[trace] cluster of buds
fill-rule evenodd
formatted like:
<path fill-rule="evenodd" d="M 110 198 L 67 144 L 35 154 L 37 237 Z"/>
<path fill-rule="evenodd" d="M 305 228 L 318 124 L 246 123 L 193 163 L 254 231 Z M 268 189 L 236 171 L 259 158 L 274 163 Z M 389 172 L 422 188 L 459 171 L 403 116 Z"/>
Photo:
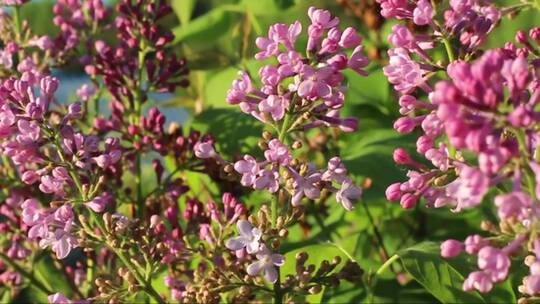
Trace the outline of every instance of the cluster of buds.
<path fill-rule="evenodd" d="M 115 20 L 114 24 L 118 41 L 114 47 L 101 40 L 94 42 L 95 55 L 85 68 L 86 72 L 92 77 L 101 76 L 105 85 L 109 91 L 117 100 L 125 102 L 125 106 L 136 111 L 142 102 L 146 101 L 148 91 L 163 92 L 173 92 L 178 85 L 184 87 L 189 84 L 185 78 L 188 72 L 184 59 L 180 59 L 167 48 L 174 37 L 172 33 L 158 25 L 158 21 L 172 11 L 169 5 L 164 1 L 136 1 L 124 0 L 119 3 L 117 8 L 119 13 Z"/>

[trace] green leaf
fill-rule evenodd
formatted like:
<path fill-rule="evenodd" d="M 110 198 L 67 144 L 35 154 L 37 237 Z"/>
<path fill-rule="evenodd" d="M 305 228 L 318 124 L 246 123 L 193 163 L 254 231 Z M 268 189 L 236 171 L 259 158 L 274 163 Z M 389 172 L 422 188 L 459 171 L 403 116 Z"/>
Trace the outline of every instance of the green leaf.
<path fill-rule="evenodd" d="M 242 0 L 241 5 L 245 6 L 247 10 L 251 12 L 256 15 L 279 15 L 284 10 L 294 5 L 294 0 L 256 0 L 258 1 L 250 0 Z"/>
<path fill-rule="evenodd" d="M 171 5 L 175 13 L 178 17 L 182 25 L 187 25 L 189 22 L 191 18 L 194 9 L 196 5 L 196 0 L 178 0 L 174 1 L 171 1 Z"/>
<path fill-rule="evenodd" d="M 377 69 L 376 71 L 370 73 L 367 77 L 362 76 L 355 72 L 347 69 L 344 73 L 348 83 L 348 90 L 346 96 L 346 104 L 358 105 L 359 104 L 369 104 L 375 107 L 385 114 L 389 114 L 392 107 L 396 107 L 394 103 L 398 104 L 394 101 L 389 99 L 390 93 L 390 87 L 388 82 L 381 69 Z"/>
<path fill-rule="evenodd" d="M 232 106 L 230 109 L 207 109 L 200 114 L 195 116 L 190 126 L 191 127 L 204 133 L 208 133 L 212 134 L 216 142 L 218 152 L 229 158 L 234 156 L 239 157 L 246 153 L 257 153 L 258 149 L 254 149 L 261 134 L 263 129 L 262 124 L 249 115 L 239 111 Z"/>
<path fill-rule="evenodd" d="M 191 21 L 190 23 L 179 26 L 173 29 L 175 37 L 174 43 L 182 42 L 189 44 L 192 48 L 197 50 L 206 49 L 216 44 L 216 42 L 228 32 L 232 25 L 236 14 L 219 8 L 217 8 Z"/>
<path fill-rule="evenodd" d="M 516 303 L 515 295 L 510 286 L 510 282 L 495 285 L 492 291 L 486 294 L 481 294 L 477 292 L 466 292 L 462 290 L 462 286 L 465 276 L 474 269 L 473 263 L 468 261 L 465 257 L 461 256 L 451 259 L 443 259 L 440 255 L 439 244 L 434 242 L 424 242 L 399 252 L 404 269 L 429 292 L 436 298 L 443 303 Z"/>
<path fill-rule="evenodd" d="M 20 291 L 11 301 L 7 302 L 1 302 L 4 303 L 15 303 L 13 304 L 19 303 L 23 304 L 32 303 L 48 303 L 47 295 L 40 290 L 31 286 L 29 286 Z"/>
<path fill-rule="evenodd" d="M 36 277 L 39 280 L 50 290 L 57 292 L 61 292 L 67 296 L 67 297 L 71 297 L 73 293 L 70 285 L 66 278 L 64 273 L 57 268 L 54 264 L 55 262 L 48 254 L 44 254 L 35 264 L 33 270 Z"/>

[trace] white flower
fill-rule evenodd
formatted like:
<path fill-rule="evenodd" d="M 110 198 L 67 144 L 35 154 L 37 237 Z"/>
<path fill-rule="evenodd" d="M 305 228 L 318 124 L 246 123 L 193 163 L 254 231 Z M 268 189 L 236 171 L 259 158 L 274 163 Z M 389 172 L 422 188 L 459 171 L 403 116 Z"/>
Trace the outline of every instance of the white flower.
<path fill-rule="evenodd" d="M 262 233 L 259 229 L 254 227 L 246 220 L 239 220 L 237 223 L 237 229 L 240 235 L 241 236 L 234 237 L 230 239 L 226 242 L 226 247 L 231 250 L 239 250 L 245 247 L 248 253 L 252 254 L 258 251 L 260 246 L 259 241 L 261 239 Z"/>
<path fill-rule="evenodd" d="M 342 184 L 341 188 L 336 194 L 336 200 L 342 204 L 344 208 L 350 211 L 353 207 L 351 200 L 355 200 L 359 198 L 362 193 L 362 189 L 356 186 L 350 179 L 346 179 Z"/>
<path fill-rule="evenodd" d="M 258 261 L 251 264 L 247 267 L 247 273 L 252 276 L 256 276 L 262 271 L 264 271 L 264 278 L 269 282 L 273 283 L 277 282 L 278 274 L 275 266 L 280 266 L 284 265 L 284 259 L 283 255 L 273 253 L 263 244 L 256 255 Z"/>

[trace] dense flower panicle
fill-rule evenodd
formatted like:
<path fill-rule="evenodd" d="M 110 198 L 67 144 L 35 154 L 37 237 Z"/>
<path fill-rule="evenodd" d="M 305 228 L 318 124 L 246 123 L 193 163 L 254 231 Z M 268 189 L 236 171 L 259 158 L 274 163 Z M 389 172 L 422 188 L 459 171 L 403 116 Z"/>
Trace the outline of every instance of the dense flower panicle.
<path fill-rule="evenodd" d="M 367 57 L 363 54 L 362 37 L 352 28 L 346 28 L 343 32 L 338 29 L 339 19 L 331 16 L 330 12 L 312 7 L 308 13 L 311 23 L 308 29 L 308 38 L 307 55 L 305 59 L 295 48 L 294 43 L 301 33 L 302 27 L 298 21 L 291 25 L 277 24 L 270 27 L 268 37 L 257 38 L 257 45 L 262 51 L 256 54 L 256 59 L 276 58 L 279 65 L 265 65 L 258 71 L 264 87 L 257 88 L 248 73 L 243 71 L 239 72 L 240 78 L 233 81 L 232 87 L 227 93 L 227 101 L 232 104 L 238 104 L 243 112 L 250 114 L 267 124 L 274 125 L 281 124 L 281 128 L 292 120 L 292 127 L 305 129 L 327 126 L 337 127 L 346 132 L 354 131 L 359 123 L 352 117 L 341 118 L 339 111 L 343 106 L 345 93 L 343 69 L 350 68 L 362 75 L 368 74 L 363 69 L 368 63 Z M 241 175 L 240 181 L 243 186 L 277 192 L 282 182 L 291 196 L 291 204 L 298 207 L 303 198 L 318 199 L 323 189 L 336 193 L 336 199 L 348 210 L 353 209 L 352 201 L 360 198 L 361 190 L 346 174 L 347 171 L 337 156 L 328 163 L 328 170 L 317 170 L 312 164 L 306 163 L 302 166 L 290 165 L 295 160 L 291 148 L 279 139 L 273 138 L 268 141 L 264 161 L 259 161 L 249 154 L 234 163 L 234 170 Z M 352 55 L 347 56 L 344 49 L 354 49 Z M 287 175 L 282 174 L 278 167 L 287 168 Z M 202 158 L 209 157 L 210 153 L 199 153 Z M 310 121 L 305 120 L 306 115 L 301 112 L 309 112 Z M 334 188 L 333 183 L 340 184 L 341 188 Z M 282 132 L 289 132 L 285 128 Z"/>
<path fill-rule="evenodd" d="M 312 123 L 302 123 L 307 127 L 318 126 L 326 124 L 341 127 L 347 124 L 346 120 L 339 117 L 339 109 L 343 107 L 344 99 L 344 90 L 342 69 L 350 68 L 362 75 L 366 75 L 364 68 L 368 63 L 367 57 L 363 54 L 362 39 L 354 29 L 349 27 L 342 32 L 338 29 L 339 19 L 331 17 L 330 12 L 312 7 L 308 13 L 311 23 L 308 29 L 308 54 L 305 58 L 296 50 L 294 44 L 297 38 L 301 34 L 302 26 L 298 21 L 289 26 L 279 23 L 270 27 L 268 37 L 259 37 L 256 44 L 262 51 L 256 54 L 255 58 L 260 60 L 272 57 L 277 58 L 278 66 L 266 65 L 258 71 L 264 87 L 256 88 L 247 72 L 241 71 L 239 79 L 235 80 L 227 95 L 227 101 L 232 104 L 239 104 L 242 111 L 253 116 L 262 121 L 270 123 L 283 120 L 287 112 L 292 115 L 303 110 L 310 110 L 313 114 Z M 354 49 L 350 56 L 346 56 L 345 49 Z M 290 79 L 294 80 L 292 84 L 285 84 Z M 309 60 L 312 55 L 314 60 Z"/>
<path fill-rule="evenodd" d="M 533 126 L 539 117 L 535 109 L 539 100 L 537 92 L 539 77 L 538 52 L 537 29 L 532 29 L 528 34 L 520 30 L 516 35 L 516 42 L 524 47 L 520 48 L 509 42 L 505 47 L 483 51 L 477 50 L 501 18 L 503 12 L 488 1 L 466 0 L 451 1 L 445 12 L 434 11 L 429 1 L 381 1 L 382 15 L 388 18 L 411 19 L 418 25 L 429 25 L 431 35 L 417 34 L 401 23 L 394 26 L 388 40 L 394 47 L 389 50 L 390 62 L 383 70 L 389 81 L 401 95 L 399 101 L 401 117 L 394 123 L 394 128 L 400 133 L 422 132 L 417 142 L 417 152 L 427 160 L 428 166 L 415 160 L 406 150 L 399 148 L 393 154 L 396 164 L 412 167 L 407 174 L 408 181 L 391 184 L 386 191 L 387 200 L 400 201 L 402 208 L 410 208 L 424 200 L 427 207 L 451 206 L 453 213 L 486 204 L 487 197 L 496 210 L 500 223 L 500 232 L 490 228 L 484 229 L 492 233 L 500 233 L 513 240 L 505 246 L 477 234 L 471 235 L 462 242 L 450 239 L 441 244 L 441 255 L 445 258 L 452 258 L 464 252 L 478 257 L 478 271 L 471 272 L 462 284 L 465 291 L 489 292 L 495 284 L 506 280 L 511 264 L 509 255 L 537 241 L 531 230 L 539 220 L 539 214 L 534 202 L 540 199 L 538 184 L 540 169 L 535 157 L 538 132 Z M 540 280 L 532 273 L 523 280 L 522 293 L 535 296 L 540 289 Z M 448 56 L 448 62 L 434 62 L 428 50 L 443 43 Z M 448 77 L 438 82 L 434 71 L 444 71 Z M 487 195 L 495 187 L 503 190 L 494 196 Z M 461 41 L 459 46 L 451 41 Z M 440 17 L 445 23 L 436 22 Z"/>

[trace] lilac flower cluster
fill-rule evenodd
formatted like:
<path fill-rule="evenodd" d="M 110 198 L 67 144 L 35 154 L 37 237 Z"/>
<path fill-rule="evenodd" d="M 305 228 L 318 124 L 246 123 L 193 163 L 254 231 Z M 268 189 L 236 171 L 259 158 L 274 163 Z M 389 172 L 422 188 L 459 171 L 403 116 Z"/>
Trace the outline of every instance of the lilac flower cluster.
<path fill-rule="evenodd" d="M 267 37 L 260 37 L 255 41 L 261 51 L 254 56 L 258 60 L 264 60 L 268 58 L 277 58 L 278 65 L 267 64 L 258 71 L 263 85 L 260 89 L 255 87 L 249 74 L 244 71 L 239 72 L 241 78 L 234 81 L 227 95 L 227 101 L 231 104 L 239 104 L 242 111 L 264 122 L 272 124 L 281 121 L 288 115 L 293 122 L 289 129 L 294 129 L 302 127 L 306 129 L 321 126 L 336 126 L 347 132 L 357 130 L 357 120 L 353 117 L 340 118 L 339 112 L 344 104 L 345 91 L 343 70 L 349 68 L 362 75 L 368 75 L 364 69 L 368 63 L 368 59 L 363 52 L 362 38 L 351 26 L 343 31 L 338 30 L 339 18 L 331 16 L 329 11 L 311 7 L 308 13 L 311 23 L 308 29 L 308 43 L 305 57 L 295 49 L 295 43 L 302 31 L 302 26 L 298 21 L 291 25 L 279 23 L 271 26 Z M 349 57 L 345 52 L 348 49 L 354 49 Z M 310 115 L 299 115 L 307 112 Z"/>
<path fill-rule="evenodd" d="M 243 281 L 257 280 L 258 274 L 263 274 L 266 281 L 273 283 L 277 301 L 281 301 L 283 296 L 279 290 L 290 284 L 296 284 L 294 279 L 284 283 L 280 281 L 280 268 L 285 262 L 284 256 L 279 254 L 280 240 L 286 238 L 288 226 L 293 225 L 305 212 L 301 203 L 303 199 L 325 201 L 330 193 L 335 193 L 335 199 L 347 210 L 353 209 L 353 201 L 361 197 L 362 190 L 348 175 L 347 170 L 338 155 L 329 160 L 325 169 L 317 169 L 315 164 L 296 156 L 294 150 L 301 149 L 302 143 L 299 139 L 288 145 L 297 132 L 315 128 L 332 127 L 347 132 L 356 130 L 358 123 L 354 117 L 340 118 L 340 111 L 344 105 L 346 87 L 343 70 L 349 68 L 361 75 L 368 75 L 364 69 L 369 61 L 363 53 L 362 39 L 354 28 L 347 28 L 343 32 L 338 29 L 339 19 L 331 16 L 329 11 L 311 7 L 307 13 L 312 22 L 308 28 L 308 39 L 305 57 L 294 46 L 302 30 L 301 24 L 297 21 L 290 25 L 278 23 L 270 26 L 268 37 L 257 37 L 256 44 L 261 51 L 255 54 L 256 60 L 277 59 L 278 65 L 267 64 L 258 71 L 263 87 L 257 88 L 248 72 L 241 70 L 239 79 L 233 81 L 232 88 L 228 91 L 227 100 L 230 104 L 238 104 L 243 112 L 251 115 L 268 126 L 259 143 L 265 159 L 261 160 L 248 154 L 233 162 L 224 159 L 213 147 L 220 145 L 210 140 L 202 140 L 193 147 L 196 157 L 218 164 L 233 179 L 239 181 L 242 186 L 265 191 L 272 197 L 271 209 L 266 204 L 246 219 L 234 217 L 239 235 L 230 238 L 224 243 L 225 247 L 234 252 L 233 262 L 248 275 Z M 304 276 L 303 292 L 320 293 L 320 278 L 312 276 L 311 272 L 306 273 L 299 265 L 299 276 Z M 210 225 L 199 235 L 210 244 L 220 244 Z M 186 209 L 191 215 L 202 211 L 202 207 L 188 200 Z M 333 276 L 330 269 L 320 269 L 318 274 Z M 330 285 L 338 279 L 333 277 L 325 283 Z M 170 286 L 180 286 L 176 282 L 171 280 Z M 347 49 L 352 49 L 351 56 L 346 54 Z M 260 288 L 261 284 L 255 284 L 255 288 Z"/>
<path fill-rule="evenodd" d="M 399 133 L 410 133 L 417 129 L 422 132 L 416 143 L 417 152 L 425 158 L 425 162 L 416 161 L 403 147 L 394 150 L 394 160 L 397 164 L 409 166 L 408 180 L 390 185 L 385 193 L 389 201 L 400 201 L 402 208 L 413 208 L 422 197 L 427 207 L 451 207 L 453 213 L 476 207 L 486 201 L 487 195 L 497 187 L 498 193 L 493 200 L 499 219 L 499 230 L 493 223 L 483 222 L 482 228 L 496 236 L 484 237 L 477 234 L 469 236 L 463 243 L 452 239 L 441 244 L 441 255 L 446 258 L 454 257 L 464 250 L 469 254 L 477 256 L 479 270 L 470 273 L 463 284 L 464 291 L 490 292 L 494 285 L 507 279 L 511 263 L 510 256 L 524 248 L 532 249 L 537 241 L 534 231 L 539 216 L 534 203 L 540 198 L 537 185 L 539 168 L 536 158 L 537 131 L 535 127 L 538 116 L 534 106 L 539 102 L 538 28 L 532 28 L 528 34 L 519 30 L 515 38 L 519 45 L 509 42 L 502 48 L 486 50 L 482 54 L 479 48 L 502 16 L 502 11 L 486 1 L 450 1 L 450 7 L 444 12 L 435 11 L 429 1 L 380 1 L 383 16 L 410 19 L 417 25 L 429 25 L 433 34 L 415 34 L 402 24 L 395 25 L 388 40 L 395 48 L 389 49 L 390 62 L 384 69 L 384 73 L 400 94 L 399 103 L 401 116 L 393 126 Z M 525 278 L 522 293 L 530 295 L 537 294 L 534 272 L 531 267 L 531 276 Z M 429 51 L 443 44 L 448 57 L 448 62 L 435 62 Z M 443 81 L 436 77 L 436 71 L 444 71 L 449 78 Z M 439 23 L 437 17 L 443 18 L 444 23 Z"/>
<path fill-rule="evenodd" d="M 344 104 L 345 91 L 343 70 L 349 68 L 362 75 L 368 75 L 364 69 L 368 63 L 368 59 L 363 53 L 362 39 L 354 29 L 349 27 L 342 32 L 338 29 L 339 19 L 331 16 L 329 11 L 311 7 L 308 12 L 311 23 L 308 29 L 308 41 L 305 58 L 295 48 L 295 42 L 303 29 L 299 21 L 289 25 L 279 23 L 271 26 L 267 37 L 260 37 L 255 41 L 261 51 L 255 55 L 256 59 L 261 60 L 273 57 L 277 58 L 278 65 L 267 64 L 258 71 L 264 87 L 256 88 L 247 72 L 240 71 L 241 78 L 234 81 L 227 95 L 227 101 L 232 104 L 239 104 L 242 111 L 279 130 L 277 138 L 269 138 L 264 154 L 265 160 L 260 162 L 250 155 L 246 155 L 240 160 L 234 163 L 234 168 L 241 176 L 241 185 L 258 189 L 264 189 L 274 193 L 279 190 L 281 181 L 288 182 L 287 186 L 292 206 L 298 206 L 304 196 L 312 200 L 319 198 L 323 189 L 336 193 L 336 199 L 348 210 L 352 209 L 352 201 L 360 197 L 361 191 L 347 175 L 347 171 L 338 156 L 330 159 L 327 170 L 317 170 L 313 164 L 295 165 L 299 161 L 294 160 L 289 147 L 283 140 L 288 133 L 301 129 L 330 126 L 349 132 L 356 130 L 358 122 L 354 117 L 339 118 L 339 112 Z M 281 175 L 278 168 L 285 168 L 287 175 Z M 354 49 L 349 57 L 345 52 L 345 49 Z M 212 155 L 208 152 L 204 157 L 212 157 L 216 153 L 211 149 Z M 340 184 L 340 188 L 332 187 L 333 182 Z"/>
<path fill-rule="evenodd" d="M 118 140 L 113 138 L 107 139 L 104 149 L 100 149 L 100 140 L 94 136 L 86 136 L 73 128 L 72 123 L 81 115 L 81 105 L 76 102 L 67 107 L 67 112 L 61 120 L 54 122 L 49 107 L 54 101 L 54 94 L 59 84 L 56 78 L 42 74 L 36 71 L 31 61 L 25 60 L 17 67 L 22 74 L 20 78 L 10 78 L 2 81 L 0 91 L 3 102 L 0 114 L 2 118 L 2 153 L 11 160 L 22 182 L 27 185 L 37 184 L 37 189 L 55 200 L 55 206 L 50 208 L 41 208 L 37 200 L 28 197 L 22 204 L 22 220 L 29 228 L 28 233 L 29 239 L 39 239 L 42 247 L 51 246 L 59 258 L 65 258 L 73 247 L 77 246 L 77 241 L 73 235 L 74 225 L 74 212 L 69 202 L 80 202 L 96 212 L 102 212 L 111 199 L 105 195 L 97 195 L 100 185 L 81 184 L 96 178 L 96 173 L 105 170 L 120 160 L 121 150 Z"/>

